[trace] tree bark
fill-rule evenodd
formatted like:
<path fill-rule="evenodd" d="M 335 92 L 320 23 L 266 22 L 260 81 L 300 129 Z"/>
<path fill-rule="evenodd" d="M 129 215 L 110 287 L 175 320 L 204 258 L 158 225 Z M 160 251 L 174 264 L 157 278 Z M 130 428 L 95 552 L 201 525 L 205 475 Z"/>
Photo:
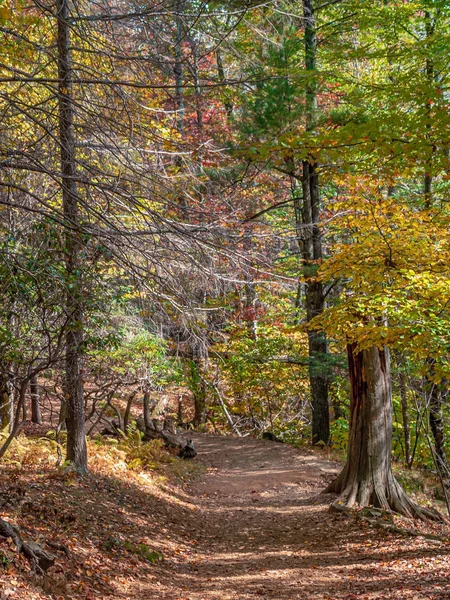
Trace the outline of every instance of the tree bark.
<path fill-rule="evenodd" d="M 31 419 L 33 423 L 40 424 L 41 422 L 41 415 L 40 398 L 38 380 L 37 375 L 34 375 L 30 381 L 31 410 Z"/>
<path fill-rule="evenodd" d="M 375 346 L 356 353 L 354 345 L 348 345 L 348 355 L 351 389 L 350 424 L 347 461 L 341 473 L 328 487 L 326 491 L 339 494 L 338 499 L 332 504 L 336 508 L 373 505 L 387 511 L 394 511 L 409 517 L 437 519 L 443 518 L 438 513 L 418 506 L 409 499 L 393 475 L 391 463 L 392 435 L 392 406 L 389 353 L 387 349 L 379 349 Z"/>
<path fill-rule="evenodd" d="M 302 180 L 303 203 L 302 208 L 301 246 L 303 261 L 303 273 L 305 281 L 305 302 L 308 322 L 323 312 L 325 304 L 324 288 L 322 282 L 317 280 L 317 270 L 322 258 L 322 240 L 319 226 L 320 210 L 319 179 L 315 157 L 311 155 L 302 162 L 303 171 Z M 330 440 L 328 382 L 325 362 L 328 352 L 326 336 L 320 331 L 308 330 L 309 357 L 310 361 L 309 373 L 312 407 L 312 444 L 321 442 L 328 444 Z M 310 132 L 314 129 L 317 103 L 316 62 L 316 50 L 317 46 L 316 25 L 313 0 L 303 0 L 303 7 L 305 34 L 305 66 L 308 76 L 305 95 L 306 105 L 306 130 Z"/>
<path fill-rule="evenodd" d="M 443 407 L 446 397 L 446 392 L 442 390 L 435 384 L 431 384 L 432 386 L 430 394 L 429 407 L 429 421 L 434 443 L 434 447 L 436 459 L 436 463 L 440 471 L 443 481 L 448 483 L 450 478 L 450 471 L 445 448 L 445 437 L 443 411 Z"/>
<path fill-rule="evenodd" d="M 200 359 L 195 358 L 190 360 L 191 379 L 192 385 L 191 389 L 194 397 L 194 412 L 193 425 L 196 427 L 206 422 L 206 386 L 201 373 Z"/>
<path fill-rule="evenodd" d="M 202 92 L 199 75 L 199 57 L 200 53 L 199 42 L 195 38 L 195 36 L 189 36 L 189 38 L 192 56 L 192 71 L 194 82 L 195 95 L 196 115 L 197 132 L 199 136 L 203 131 L 203 117 L 202 96 Z"/>
<path fill-rule="evenodd" d="M 432 168 L 434 149 L 431 138 L 431 126 L 432 114 L 431 105 L 427 103 L 426 108 L 427 121 L 425 127 L 425 136 L 427 141 L 430 146 L 431 150 L 430 156 L 425 163 L 424 188 L 424 200 L 425 208 L 430 209 L 433 203 L 433 183 Z M 425 65 L 426 75 L 430 88 L 434 87 L 435 80 L 434 65 L 433 61 L 428 55 L 426 58 Z M 432 21 L 432 17 L 430 11 L 425 11 L 425 39 L 427 40 L 434 34 L 434 27 Z"/>
<path fill-rule="evenodd" d="M 14 420 L 14 402 L 15 392 L 13 382 L 13 374 L 5 371 L 0 374 L 0 426 L 1 430 L 7 429 L 9 433 L 12 431 Z"/>
<path fill-rule="evenodd" d="M 176 421 L 178 426 L 182 426 L 183 424 L 183 395 L 182 393 L 178 395 L 177 404 L 177 421 Z"/>
<path fill-rule="evenodd" d="M 152 426 L 151 419 L 150 398 L 150 394 L 148 390 L 144 392 L 143 403 L 143 409 L 144 423 L 146 428 L 150 428 Z"/>
<path fill-rule="evenodd" d="M 126 408 L 124 415 L 124 421 L 123 425 L 124 429 L 124 432 L 127 433 L 127 429 L 129 425 L 131 412 L 131 409 L 133 401 L 137 393 L 138 392 L 134 391 L 128 396 Z"/>
<path fill-rule="evenodd" d="M 177 0 L 176 9 L 176 29 L 175 52 L 175 63 L 174 67 L 175 81 L 175 101 L 177 113 L 177 126 L 180 136 L 183 136 L 184 126 L 185 107 L 184 102 L 183 77 L 183 58 L 182 45 L 184 37 L 183 24 L 183 18 L 184 0 Z"/>
<path fill-rule="evenodd" d="M 412 466 L 411 445 L 411 435 L 409 419 L 408 408 L 407 390 L 405 373 L 400 370 L 399 377 L 399 381 L 402 415 L 404 435 L 405 450 L 405 465 L 409 470 Z"/>
<path fill-rule="evenodd" d="M 226 78 L 225 77 L 225 73 L 221 51 L 219 46 L 216 51 L 216 59 L 218 79 L 221 84 L 225 83 Z M 223 104 L 227 115 L 228 122 L 230 122 L 233 115 L 233 103 L 225 96 L 223 100 Z M 226 91 L 223 93 L 226 94 Z"/>
<path fill-rule="evenodd" d="M 68 327 L 66 337 L 66 355 L 64 393 L 67 406 L 67 436 L 66 459 L 81 473 L 87 472 L 87 452 L 85 434 L 84 393 L 82 374 L 83 312 L 83 287 L 81 273 L 80 251 L 82 244 L 79 228 L 79 204 L 76 180 L 75 136 L 74 131 L 74 114 L 72 96 L 72 74 L 70 40 L 69 9 L 68 0 L 56 0 L 56 8 L 58 31 L 57 43 L 58 47 L 59 109 L 59 131 L 63 209 L 66 227 L 65 240 L 65 262 L 67 282 L 66 308 L 68 319 Z"/>

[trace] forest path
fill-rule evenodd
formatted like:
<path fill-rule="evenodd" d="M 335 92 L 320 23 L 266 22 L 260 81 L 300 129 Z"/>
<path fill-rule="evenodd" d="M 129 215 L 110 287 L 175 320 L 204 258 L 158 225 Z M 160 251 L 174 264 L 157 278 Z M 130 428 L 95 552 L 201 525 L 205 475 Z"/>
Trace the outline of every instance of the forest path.
<path fill-rule="evenodd" d="M 191 508 L 181 521 L 172 518 L 173 527 L 181 526 L 187 549 L 178 560 L 165 561 L 159 568 L 156 585 L 143 581 L 138 597 L 143 599 L 158 598 L 166 600 L 243 600 L 259 598 L 275 600 L 307 599 L 356 599 L 388 598 L 441 599 L 450 598 L 448 570 L 436 571 L 435 561 L 448 552 L 447 548 L 417 538 L 411 539 L 374 529 L 368 529 L 351 519 L 328 512 L 330 497 L 320 495 L 326 484 L 339 470 L 339 465 L 321 457 L 320 451 L 297 450 L 286 445 L 262 440 L 195 434 L 194 439 L 199 452 L 197 460 L 207 467 L 206 474 L 186 490 L 186 495 L 179 498 Z"/>

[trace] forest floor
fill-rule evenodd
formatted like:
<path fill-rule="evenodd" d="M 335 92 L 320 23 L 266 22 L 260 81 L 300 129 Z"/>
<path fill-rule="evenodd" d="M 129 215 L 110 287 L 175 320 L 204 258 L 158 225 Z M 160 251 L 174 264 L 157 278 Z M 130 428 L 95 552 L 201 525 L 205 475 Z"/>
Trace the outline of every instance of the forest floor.
<path fill-rule="evenodd" d="M 332 498 L 320 492 L 341 467 L 326 458 L 326 451 L 291 448 L 287 445 L 253 439 L 194 434 L 198 455 L 194 462 L 205 465 L 190 482 L 182 484 L 162 478 L 158 483 L 149 475 L 132 473 L 125 469 L 114 471 L 98 458 L 92 462 L 92 475 L 81 479 L 31 463 L 25 468 L 7 467 L 0 486 L 1 516 L 19 525 L 25 537 L 64 544 L 70 555 L 53 550 L 58 556 L 55 566 L 44 577 L 33 573 L 24 558 L 14 554 L 11 545 L 4 541 L 0 545 L 0 598 L 37 599 L 219 600 L 368 599 L 450 599 L 450 532 L 447 526 L 415 523 L 406 519 L 395 519 L 396 527 L 415 530 L 425 535 L 415 537 L 374 527 L 367 521 L 330 512 L 328 508 Z M 442 539 L 426 539 L 427 533 Z"/>

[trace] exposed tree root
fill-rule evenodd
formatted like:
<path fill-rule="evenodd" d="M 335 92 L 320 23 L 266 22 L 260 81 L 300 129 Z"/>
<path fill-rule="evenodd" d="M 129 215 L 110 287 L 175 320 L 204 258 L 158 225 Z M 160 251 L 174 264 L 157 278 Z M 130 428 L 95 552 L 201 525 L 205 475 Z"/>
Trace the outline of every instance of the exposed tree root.
<path fill-rule="evenodd" d="M 384 482 L 369 480 L 347 482 L 347 486 L 343 487 L 346 477 L 346 469 L 344 469 L 338 478 L 329 485 L 325 493 L 339 493 L 338 498 L 332 503 L 332 507 L 337 510 L 351 509 L 356 506 L 362 507 L 373 506 L 389 513 L 394 512 L 409 518 L 430 521 L 446 522 L 446 518 L 434 508 L 420 506 L 411 500 L 404 491 L 391 472 Z"/>
<path fill-rule="evenodd" d="M 42 573 L 48 570 L 54 563 L 56 558 L 54 555 L 44 551 L 40 545 L 34 542 L 24 542 L 18 528 L 4 520 L 0 518 L 0 537 L 11 538 L 15 544 L 19 552 L 23 553 L 34 567 Z"/>
<path fill-rule="evenodd" d="M 335 502 L 330 505 L 330 510 L 342 513 L 348 516 L 353 516 L 358 519 L 368 523 L 373 527 L 381 529 L 390 533 L 398 534 L 411 537 L 421 537 L 428 540 L 443 543 L 449 543 L 449 538 L 447 537 L 424 533 L 413 529 L 403 528 L 394 525 L 392 513 L 378 508 L 370 507 L 366 507 L 362 509 L 350 508 L 347 506 Z"/>

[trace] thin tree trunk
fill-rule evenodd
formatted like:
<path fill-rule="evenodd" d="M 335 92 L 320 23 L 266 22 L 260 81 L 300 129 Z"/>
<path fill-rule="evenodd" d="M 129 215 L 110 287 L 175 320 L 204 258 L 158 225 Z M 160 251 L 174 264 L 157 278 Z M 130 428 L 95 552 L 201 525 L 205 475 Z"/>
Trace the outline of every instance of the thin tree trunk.
<path fill-rule="evenodd" d="M 15 393 L 13 381 L 13 373 L 3 371 L 0 376 L 0 427 L 2 431 L 6 429 L 11 433 L 14 423 L 14 403 Z"/>
<path fill-rule="evenodd" d="M 424 197 L 425 207 L 428 209 L 432 207 L 433 199 L 433 183 L 432 168 L 434 149 L 431 139 L 431 114 L 432 110 L 430 104 L 426 104 L 427 121 L 425 126 L 426 130 L 425 136 L 431 148 L 430 156 L 425 165 L 424 186 Z M 425 63 L 425 67 L 428 84 L 433 87 L 435 80 L 433 60 L 427 55 Z M 428 11 L 425 12 L 425 35 L 427 41 L 434 33 L 434 27 L 432 21 L 431 13 Z"/>
<path fill-rule="evenodd" d="M 12 441 L 18 434 L 24 425 L 26 420 L 25 396 L 28 385 L 28 379 L 24 379 L 21 383 L 18 393 L 17 404 L 14 411 L 13 416 L 10 422 L 10 432 L 8 438 L 5 440 L 0 449 L 0 460 L 5 455 Z M 20 419 L 21 410 L 24 418 Z"/>
<path fill-rule="evenodd" d="M 149 391 L 145 391 L 143 399 L 143 408 L 144 424 L 146 429 L 152 427 L 151 419 L 150 402 L 150 396 Z"/>
<path fill-rule="evenodd" d="M 191 37 L 190 42 L 192 52 L 193 62 L 192 69 L 194 81 L 195 93 L 196 115 L 197 132 L 200 136 L 203 131 L 203 117 L 202 96 L 202 92 L 200 83 L 199 72 L 199 44 L 196 39 Z"/>
<path fill-rule="evenodd" d="M 445 448 L 445 437 L 443 411 L 444 402 L 447 394 L 435 384 L 432 384 L 429 401 L 429 419 L 430 427 L 433 437 L 436 462 L 444 481 L 448 482 L 450 478 L 450 471 Z"/>
<path fill-rule="evenodd" d="M 410 470 L 412 466 L 411 451 L 411 435 L 409 419 L 408 408 L 407 390 L 405 373 L 400 371 L 399 376 L 399 382 L 401 403 L 402 413 L 403 429 L 404 433 L 405 455 L 405 466 Z"/>
<path fill-rule="evenodd" d="M 305 302 L 308 322 L 323 312 L 325 304 L 323 284 L 316 277 L 318 267 L 322 257 L 322 240 L 319 226 L 320 210 L 319 181 L 315 157 L 311 155 L 303 163 L 302 188 L 303 196 L 301 236 L 302 240 L 303 272 L 305 283 Z M 309 357 L 310 361 L 309 372 L 312 406 L 312 444 L 320 442 L 328 444 L 330 440 L 328 388 L 329 384 L 326 369 L 326 359 L 328 352 L 326 336 L 320 331 L 308 330 Z M 305 66 L 308 76 L 308 82 L 306 86 L 306 130 L 310 132 L 314 130 L 317 101 L 316 62 L 317 35 L 313 0 L 303 0 L 303 7 L 305 34 Z"/>
<path fill-rule="evenodd" d="M 216 51 L 216 61 L 217 67 L 218 79 L 220 83 L 224 83 L 226 78 L 225 77 L 225 72 L 223 64 L 222 54 L 219 47 Z M 227 115 L 228 123 L 231 119 L 233 114 L 233 105 L 231 101 L 225 96 L 223 103 Z M 222 93 L 226 94 L 226 90 Z"/>
<path fill-rule="evenodd" d="M 201 374 L 201 368 L 198 357 L 195 359 L 191 359 L 190 364 L 191 372 L 192 390 L 194 398 L 194 412 L 193 425 L 196 427 L 206 422 L 206 387 L 205 382 Z"/>
<path fill-rule="evenodd" d="M 243 235 L 243 254 L 248 257 L 248 264 L 245 265 L 244 270 L 245 285 L 244 286 L 245 297 L 244 304 L 244 318 L 247 325 L 249 336 L 252 340 L 256 341 L 258 337 L 257 306 L 257 295 L 255 285 L 253 282 L 254 277 L 251 265 L 251 260 L 253 244 L 252 232 L 252 228 L 250 224 L 246 224 Z M 252 206 L 249 210 L 253 210 Z"/>
<path fill-rule="evenodd" d="M 184 86 L 183 51 L 183 42 L 186 37 L 183 21 L 183 12 L 185 4 L 185 0 L 176 0 L 174 52 L 175 51 L 174 69 L 175 81 L 175 97 L 174 97 L 176 113 L 176 124 L 180 139 L 180 147 L 185 136 L 185 109 Z M 178 200 L 181 211 L 181 215 L 184 221 L 189 222 L 190 215 L 187 197 L 184 190 L 180 189 Z M 175 156 L 174 162 L 180 173 L 185 170 L 185 166 L 181 152 Z"/>
<path fill-rule="evenodd" d="M 87 472 L 87 452 L 85 434 L 84 393 L 82 374 L 83 312 L 83 287 L 80 272 L 81 268 L 80 251 L 82 245 L 79 227 L 78 192 L 76 182 L 76 169 L 73 103 L 72 98 L 72 73 L 71 62 L 69 12 L 68 0 L 56 0 L 56 8 L 58 31 L 57 44 L 58 48 L 59 106 L 59 126 L 62 184 L 63 209 L 66 226 L 65 243 L 65 261 L 67 281 L 67 289 L 66 308 L 69 321 L 66 337 L 66 366 L 64 392 L 67 405 L 67 436 L 66 459 L 81 473 Z"/>
<path fill-rule="evenodd" d="M 206 422 L 206 390 L 203 383 L 201 384 L 199 389 L 194 398 L 194 414 L 193 425 L 196 427 Z"/>
<path fill-rule="evenodd" d="M 216 394 L 225 416 L 227 421 L 231 428 L 233 432 L 234 432 L 240 437 L 242 435 L 236 426 L 229 412 L 225 402 L 219 389 L 216 384 L 211 384 Z"/>
<path fill-rule="evenodd" d="M 348 348 L 348 355 L 351 389 L 350 424 L 347 461 L 341 473 L 325 491 L 339 494 L 338 498 L 333 504 L 335 508 L 372 505 L 388 511 L 394 511 L 410 517 L 440 519 L 440 515 L 431 510 L 417 506 L 407 496 L 393 475 L 391 463 L 392 437 L 392 405 L 389 356 L 387 349 L 381 350 L 374 346 L 366 350 L 355 352 L 355 346 L 351 344 Z"/>
<path fill-rule="evenodd" d="M 126 411 L 125 409 L 124 417 L 124 421 L 123 428 L 124 426 L 124 431 L 126 434 L 129 423 L 131 411 L 132 404 L 135 397 L 137 393 L 138 392 L 134 391 L 129 396 L 127 400 Z"/>
<path fill-rule="evenodd" d="M 31 419 L 33 423 L 40 424 L 41 422 L 41 416 L 40 395 L 39 391 L 38 378 L 36 374 L 30 381 L 30 386 L 31 408 Z"/>
<path fill-rule="evenodd" d="M 184 102 L 183 79 L 183 62 L 182 45 L 184 37 L 183 28 L 183 14 L 184 0 L 177 0 L 176 11 L 176 29 L 175 52 L 175 63 L 174 67 L 175 79 L 175 98 L 177 114 L 177 127 L 181 137 L 183 135 L 184 125 L 184 115 L 185 111 Z"/>
<path fill-rule="evenodd" d="M 183 395 L 182 393 L 178 395 L 177 406 L 177 425 L 182 427 L 183 423 Z"/>

